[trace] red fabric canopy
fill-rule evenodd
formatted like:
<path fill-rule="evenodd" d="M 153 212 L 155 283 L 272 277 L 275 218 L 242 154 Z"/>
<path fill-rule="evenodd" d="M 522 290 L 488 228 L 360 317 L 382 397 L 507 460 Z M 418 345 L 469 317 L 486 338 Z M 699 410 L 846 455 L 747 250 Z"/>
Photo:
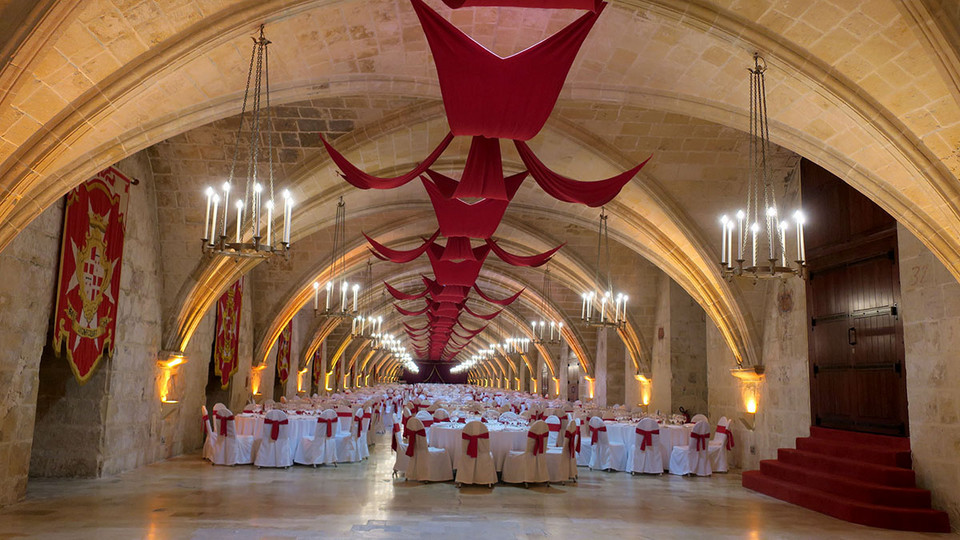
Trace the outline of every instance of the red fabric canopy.
<path fill-rule="evenodd" d="M 584 15 L 551 37 L 525 50 L 506 58 L 499 57 L 466 35 L 420 0 L 412 0 L 435 61 L 444 104 L 452 134 L 520 140 L 528 140 L 537 134 L 551 113 L 570 68 L 584 40 L 606 4 L 602 2 L 597 10 Z"/>
<path fill-rule="evenodd" d="M 556 199 L 566 202 L 582 204 L 593 207 L 602 206 L 614 198 L 626 183 L 634 177 L 650 158 L 630 170 L 608 179 L 596 181 L 581 181 L 569 179 L 550 170 L 538 159 L 523 141 L 514 141 L 521 158 L 531 175 L 541 188 Z"/>
<path fill-rule="evenodd" d="M 431 179 L 421 176 L 421 180 L 431 200 L 442 235 L 446 237 L 466 237 L 484 239 L 492 236 L 500 223 L 507 207 L 527 175 L 526 171 L 503 179 L 504 189 L 507 199 L 501 200 L 488 198 L 474 203 L 467 203 L 456 198 L 459 182 L 432 170 L 428 169 L 426 173 Z"/>
<path fill-rule="evenodd" d="M 370 175 L 362 171 L 351 163 L 341 154 L 332 147 L 321 135 L 321 139 L 330 157 L 339 168 L 344 179 L 359 189 L 392 189 L 403 185 L 416 178 L 437 160 L 453 139 L 453 133 L 448 133 L 437 148 L 415 168 L 408 173 L 401 176 L 390 178 L 381 178 Z"/>
<path fill-rule="evenodd" d="M 416 316 L 421 315 L 427 312 L 429 306 L 425 306 L 423 309 L 416 311 L 408 310 L 403 308 L 396 304 L 394 306 L 398 312 L 404 315 L 411 316 Z"/>
<path fill-rule="evenodd" d="M 425 252 L 430 245 L 441 234 L 438 229 L 429 239 L 425 239 L 423 244 L 419 247 L 411 250 L 397 250 L 389 248 L 375 241 L 364 233 L 363 235 L 372 247 L 371 251 L 381 259 L 396 263 L 406 263 L 414 260 Z"/>
<path fill-rule="evenodd" d="M 412 294 L 404 293 L 398 290 L 385 281 L 384 284 L 387 290 L 395 299 L 400 300 L 413 300 L 421 298 L 427 295 L 428 291 L 429 290 L 425 289 L 420 293 L 416 294 Z"/>
<path fill-rule="evenodd" d="M 487 239 L 486 242 L 493 252 L 503 261 L 514 266 L 533 267 L 538 267 L 549 261 L 553 254 L 555 254 L 564 244 L 543 253 L 531 256 L 522 256 L 511 254 L 500 247 L 496 242 L 491 239 Z"/>
<path fill-rule="evenodd" d="M 439 260 L 446 261 L 476 260 L 476 256 L 471 245 L 470 239 L 466 237 L 449 237 L 443 250 Z"/>
<path fill-rule="evenodd" d="M 474 284 L 473 288 L 480 296 L 480 297 L 489 302 L 494 304 L 503 306 L 507 306 L 511 304 L 518 298 L 519 298 L 524 291 L 524 289 L 507 298 L 503 299 L 496 299 L 487 295 L 481 290 L 477 284 Z"/>
<path fill-rule="evenodd" d="M 470 287 L 475 283 L 481 268 L 490 250 L 490 246 L 481 246 L 473 249 L 476 259 L 471 261 L 453 262 L 441 260 L 442 251 L 435 242 L 427 251 L 437 283 L 446 286 L 457 286 Z"/>
<path fill-rule="evenodd" d="M 456 9 L 464 7 L 486 7 L 490 6 L 503 7 L 515 7 L 549 9 L 569 9 L 598 10 L 603 2 L 600 0 L 443 0 L 446 5 L 451 8 Z"/>
<path fill-rule="evenodd" d="M 503 310 L 498 310 L 490 314 L 484 315 L 478 314 L 471 310 L 469 306 L 465 306 L 464 311 L 473 316 L 485 320 L 491 320 L 497 316 Z"/>

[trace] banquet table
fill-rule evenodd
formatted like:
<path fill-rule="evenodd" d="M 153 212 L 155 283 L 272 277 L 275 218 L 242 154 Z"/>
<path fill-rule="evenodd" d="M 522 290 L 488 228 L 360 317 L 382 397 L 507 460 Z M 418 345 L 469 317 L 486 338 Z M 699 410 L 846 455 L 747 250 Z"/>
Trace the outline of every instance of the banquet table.
<path fill-rule="evenodd" d="M 661 424 L 659 428 L 660 434 L 661 456 L 663 461 L 664 469 L 668 469 L 670 456 L 673 446 L 683 446 L 687 444 L 694 424 L 673 425 L 669 424 Z M 636 423 L 624 422 L 609 422 L 605 422 L 610 441 L 623 444 L 628 448 L 635 443 L 636 430 Z"/>
<path fill-rule="evenodd" d="M 528 428 L 524 426 L 510 426 L 492 422 L 487 424 L 490 435 L 490 448 L 493 455 L 496 470 L 501 471 L 506 455 L 513 450 L 522 451 L 526 450 Z M 434 423 L 429 430 L 428 439 L 429 446 L 446 449 L 453 468 L 457 470 L 462 452 L 462 432 L 465 424 L 449 422 Z"/>
<path fill-rule="evenodd" d="M 291 455 L 296 455 L 297 448 L 304 437 L 313 438 L 317 423 L 317 416 L 307 414 L 305 415 L 288 414 L 288 430 Z M 236 435 L 247 436 L 253 436 L 255 441 L 262 437 L 265 416 L 257 413 L 242 413 L 235 416 Z"/>

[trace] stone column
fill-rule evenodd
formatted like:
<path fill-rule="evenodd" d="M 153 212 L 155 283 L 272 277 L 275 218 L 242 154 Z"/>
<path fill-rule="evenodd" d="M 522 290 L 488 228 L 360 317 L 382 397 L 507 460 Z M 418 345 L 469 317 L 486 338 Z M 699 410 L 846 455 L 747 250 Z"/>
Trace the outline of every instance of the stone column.
<path fill-rule="evenodd" d="M 593 400 L 595 404 L 604 407 L 608 404 L 607 380 L 608 376 L 608 332 L 606 328 L 600 327 L 597 330 L 595 361 L 594 370 L 594 391 Z"/>
<path fill-rule="evenodd" d="M 625 392 L 624 365 L 627 353 L 626 348 L 617 331 L 612 328 L 605 328 L 600 331 L 606 335 L 605 341 L 606 349 L 606 368 L 605 385 L 607 405 L 625 404 Z"/>
<path fill-rule="evenodd" d="M 560 347 L 560 351 L 557 358 L 557 367 L 559 382 L 559 399 L 564 400 L 568 400 L 568 374 L 569 370 L 568 365 L 569 348 L 566 341 L 562 341 Z"/>

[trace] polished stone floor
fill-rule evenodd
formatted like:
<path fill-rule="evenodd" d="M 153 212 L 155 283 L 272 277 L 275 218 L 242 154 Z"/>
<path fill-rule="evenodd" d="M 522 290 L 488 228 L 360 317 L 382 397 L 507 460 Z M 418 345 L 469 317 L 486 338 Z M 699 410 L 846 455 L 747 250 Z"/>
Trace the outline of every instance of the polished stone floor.
<path fill-rule="evenodd" d="M 579 484 L 535 487 L 456 488 L 453 483 L 425 484 L 391 479 L 392 456 L 387 445 L 378 444 L 370 461 L 327 468 L 294 467 L 288 470 L 258 470 L 252 467 L 217 468 L 191 454 L 111 478 L 96 480 L 31 480 L 26 501 L 0 510 L 0 538 L 103 539 L 166 538 L 215 539 L 369 538 L 484 538 L 488 540 L 514 538 L 758 538 L 868 538 L 873 540 L 944 535 L 914 535 L 853 525 L 743 489 L 738 473 L 719 474 L 709 478 L 645 477 L 581 470 Z"/>

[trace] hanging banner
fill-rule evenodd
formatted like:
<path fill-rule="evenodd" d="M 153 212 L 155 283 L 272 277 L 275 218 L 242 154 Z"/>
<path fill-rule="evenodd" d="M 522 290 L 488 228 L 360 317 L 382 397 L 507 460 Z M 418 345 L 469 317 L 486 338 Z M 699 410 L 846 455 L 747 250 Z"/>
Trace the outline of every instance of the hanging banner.
<path fill-rule="evenodd" d="M 320 393 L 323 389 L 322 385 L 323 383 L 322 379 L 323 371 L 322 367 L 321 350 L 323 347 L 323 343 L 314 351 L 312 359 L 312 386 L 315 393 Z"/>
<path fill-rule="evenodd" d="M 130 180 L 113 167 L 109 167 L 67 194 L 62 240 L 53 341 L 54 352 L 59 357 L 64 349 L 68 362 L 79 384 L 84 384 L 94 372 L 102 358 L 111 357 L 113 353 L 120 283 L 121 263 L 125 233 L 125 217 L 128 201 Z"/>
<path fill-rule="evenodd" d="M 292 329 L 292 318 L 283 330 L 277 342 L 277 355 L 276 362 L 279 379 L 281 385 L 285 385 L 288 379 L 290 370 L 291 343 Z"/>
<path fill-rule="evenodd" d="M 237 372 L 239 362 L 238 357 L 239 332 L 242 301 L 242 277 L 227 289 L 217 302 L 217 310 L 214 359 L 215 374 L 220 377 L 221 389 L 227 389 L 232 375 Z"/>

